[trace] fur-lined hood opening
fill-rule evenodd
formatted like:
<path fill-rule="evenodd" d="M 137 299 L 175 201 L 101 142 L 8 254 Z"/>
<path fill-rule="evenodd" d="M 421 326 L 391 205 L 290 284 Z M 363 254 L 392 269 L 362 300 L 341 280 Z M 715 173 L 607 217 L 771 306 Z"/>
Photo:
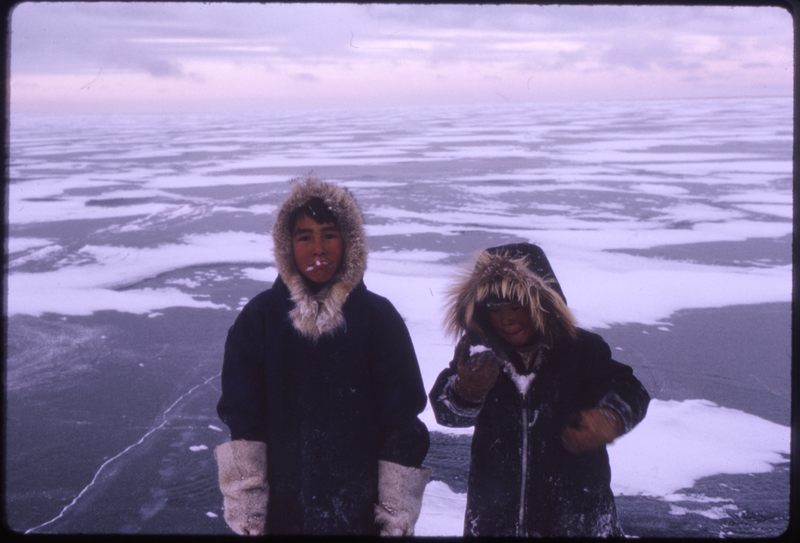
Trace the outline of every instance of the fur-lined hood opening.
<path fill-rule="evenodd" d="M 482 304 L 488 299 L 497 298 L 515 302 L 530 310 L 532 321 L 538 336 L 549 343 L 562 336 L 576 337 L 576 324 L 559 284 L 543 251 L 536 245 L 523 243 L 495 247 L 482 251 L 478 256 L 473 269 L 454 285 L 448 294 L 448 304 L 445 323 L 446 330 L 456 338 L 465 333 L 472 336 L 473 342 L 494 342 L 494 335 L 488 324 Z"/>
<path fill-rule="evenodd" d="M 331 334 L 344 325 L 342 307 L 350 293 L 361 281 L 366 270 L 367 247 L 362 214 L 352 193 L 346 189 L 321 180 L 313 176 L 293 179 L 291 193 L 279 209 L 272 231 L 275 258 L 279 274 L 287 286 L 295 306 L 290 312 L 290 318 L 295 328 L 304 336 L 315 340 L 325 334 Z M 312 197 L 321 198 L 335 216 L 344 244 L 344 253 L 340 270 L 324 288 L 314 294 L 295 265 L 290 221 L 294 211 L 302 206 Z"/>

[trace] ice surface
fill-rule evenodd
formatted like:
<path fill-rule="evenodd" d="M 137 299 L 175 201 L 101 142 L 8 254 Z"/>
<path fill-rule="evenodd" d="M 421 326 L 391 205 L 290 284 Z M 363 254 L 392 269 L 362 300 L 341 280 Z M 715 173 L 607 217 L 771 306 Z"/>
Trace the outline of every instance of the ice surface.
<path fill-rule="evenodd" d="M 788 461 L 791 428 L 736 410 L 718 406 L 706 400 L 666 401 L 653 399 L 645 418 L 635 430 L 613 443 L 609 449 L 613 477 L 612 488 L 616 494 L 636 495 L 640 494 L 673 499 L 687 499 L 682 495 L 675 496 L 679 490 L 691 487 L 695 481 L 702 477 L 720 473 L 731 474 L 756 473 L 770 471 L 773 465 Z"/>
<path fill-rule="evenodd" d="M 19 272 L 8 275 L 8 315 L 25 314 L 37 316 L 47 312 L 69 315 L 84 315 L 103 310 L 116 310 L 137 313 L 147 313 L 160 309 L 177 306 L 218 308 L 223 307 L 173 288 L 135 287 L 141 282 L 173 270 L 201 265 L 222 264 L 233 262 L 271 262 L 271 239 L 264 234 L 245 232 L 220 232 L 206 235 L 195 234 L 187 235 L 180 244 L 168 244 L 143 248 L 120 246 L 83 246 L 77 253 L 86 263 L 62 266 L 57 270 L 35 273 Z"/>
<path fill-rule="evenodd" d="M 376 110 L 358 115 L 351 111 L 255 116 L 83 116 L 51 117 L 12 115 L 10 121 L 6 316 L 85 315 L 108 309 L 160 318 L 169 307 L 195 307 L 234 313 L 248 300 L 237 293 L 232 302 L 211 301 L 212 285 L 231 281 L 231 267 L 243 278 L 268 284 L 276 275 L 269 228 L 291 178 L 313 171 L 351 189 L 363 208 L 371 251 L 365 281 L 370 289 L 390 299 L 406 321 L 414 341 L 426 390 L 452 357 L 455 339 L 443 334 L 445 293 L 482 245 L 527 240 L 542 245 L 582 327 L 601 329 L 616 323 L 649 324 L 669 331 L 671 316 L 679 310 L 792 301 L 791 261 L 729 265 L 614 253 L 695 243 L 777 240 L 792 234 L 791 99 L 761 99 L 597 104 L 593 107 L 489 106 Z M 714 518 L 730 512 L 732 505 L 681 493 L 704 475 L 766 472 L 788 455 L 789 428 L 699 399 L 680 402 L 654 400 L 642 425 L 610 447 L 614 489 L 617 494 L 655 496 L 671 502 L 673 515 L 695 513 Z M 465 497 L 436 480 L 427 487 L 418 535 L 461 535 Z M 428 406 L 421 417 L 431 430 L 464 435 L 473 430 L 439 427 Z"/>
<path fill-rule="evenodd" d="M 790 204 L 741 204 L 736 206 L 743 210 L 770 215 L 791 220 L 794 216 L 793 211 L 793 206 Z"/>
<path fill-rule="evenodd" d="M 51 240 L 40 238 L 18 237 L 8 239 L 7 250 L 9 254 L 26 251 L 32 248 L 37 248 L 44 247 L 50 244 Z"/>
<path fill-rule="evenodd" d="M 78 220 L 116 218 L 129 216 L 154 215 L 168 211 L 171 206 L 164 204 L 148 204 L 132 205 L 122 208 L 100 207 L 92 207 L 87 205 L 88 198 L 73 198 L 65 200 L 46 202 L 38 202 L 38 206 L 9 206 L 9 220 L 14 223 L 51 222 L 69 220 Z"/>
<path fill-rule="evenodd" d="M 461 536 L 463 533 L 464 515 L 466 507 L 466 495 L 454 492 L 444 483 L 440 481 L 431 481 L 427 486 L 424 493 L 421 513 L 415 528 L 415 536 Z"/>
<path fill-rule="evenodd" d="M 229 175 L 216 175 L 215 171 L 225 171 L 229 169 L 228 165 L 211 167 L 197 167 L 197 174 L 186 175 L 172 174 L 147 180 L 145 185 L 152 188 L 167 189 L 250 185 L 259 185 L 273 183 L 285 183 L 288 178 L 284 175 L 249 175 L 245 174 Z"/>

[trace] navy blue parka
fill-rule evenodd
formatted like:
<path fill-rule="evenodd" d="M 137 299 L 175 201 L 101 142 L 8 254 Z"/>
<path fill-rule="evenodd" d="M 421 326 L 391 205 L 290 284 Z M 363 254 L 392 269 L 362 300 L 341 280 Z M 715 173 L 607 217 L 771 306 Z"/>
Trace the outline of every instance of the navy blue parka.
<path fill-rule="evenodd" d="M 374 521 L 374 506 L 378 500 L 378 460 L 385 460 L 406 466 L 420 467 L 429 447 L 428 430 L 418 418 L 427 400 L 412 342 L 403 319 L 388 300 L 368 290 L 362 279 L 364 265 L 363 230 L 351 224 L 355 211 L 347 193 L 322 194 L 336 212 L 347 245 L 343 271 L 331 287 L 315 293 L 306 288 L 291 259 L 290 241 L 277 225 L 274 231 L 279 274 L 272 286 L 246 303 L 227 334 L 221 382 L 222 392 L 217 413 L 230 430 L 231 438 L 266 442 L 269 495 L 266 528 L 268 534 L 305 534 L 366 535 L 378 533 Z M 287 219 L 284 213 L 277 218 L 278 224 Z M 290 212 L 294 203 L 283 206 Z"/>

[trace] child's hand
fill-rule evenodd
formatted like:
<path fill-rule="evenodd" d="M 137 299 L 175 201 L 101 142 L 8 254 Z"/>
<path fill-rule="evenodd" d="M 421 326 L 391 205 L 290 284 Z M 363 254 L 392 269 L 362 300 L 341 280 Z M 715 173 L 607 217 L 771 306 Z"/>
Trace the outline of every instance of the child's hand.
<path fill-rule="evenodd" d="M 619 416 L 615 411 L 605 408 L 596 408 L 582 411 L 578 414 L 577 420 L 568 425 L 562 433 L 562 445 L 570 452 L 577 454 L 595 449 L 611 442 L 623 433 L 623 424 Z"/>
<path fill-rule="evenodd" d="M 463 338 L 456 348 L 456 369 L 458 376 L 454 384 L 456 394 L 467 402 L 480 402 L 494 385 L 499 374 L 500 367 L 498 357 L 490 350 L 484 350 L 471 354 L 469 344 Z"/>

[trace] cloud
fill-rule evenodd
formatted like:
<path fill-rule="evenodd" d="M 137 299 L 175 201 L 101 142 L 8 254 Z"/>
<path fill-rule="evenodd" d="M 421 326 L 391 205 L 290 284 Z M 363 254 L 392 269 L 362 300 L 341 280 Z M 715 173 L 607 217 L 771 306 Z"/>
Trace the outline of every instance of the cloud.
<path fill-rule="evenodd" d="M 127 41 L 117 41 L 107 45 L 102 51 L 98 51 L 95 60 L 105 71 L 110 72 L 116 71 L 140 72 L 156 78 L 179 78 L 186 77 L 181 62 L 173 57 L 144 49 L 136 46 Z"/>
<path fill-rule="evenodd" d="M 293 80 L 303 82 L 318 82 L 321 80 L 313 74 L 305 72 L 303 73 L 294 74 L 292 77 Z"/>
<path fill-rule="evenodd" d="M 352 104 L 371 92 L 394 104 L 401 95 L 418 102 L 478 98 L 530 99 L 529 76 L 537 74 L 537 99 L 548 95 L 558 97 L 565 86 L 591 99 L 594 89 L 614 87 L 610 78 L 633 74 L 647 97 L 703 94 L 706 81 L 737 80 L 734 71 L 760 66 L 761 90 L 773 94 L 792 92 L 792 17 L 779 8 L 736 7 L 492 4 L 347 4 L 151 2 L 29 2 L 18 5 L 12 13 L 10 43 L 11 89 L 20 89 L 50 81 L 90 81 L 101 72 L 104 85 L 92 85 L 95 99 L 112 89 L 133 88 L 134 78 L 138 96 L 153 96 L 157 88 L 178 93 L 209 96 L 212 86 L 218 99 L 231 87 L 229 81 L 248 81 L 247 97 L 255 101 L 296 99 L 304 103 L 335 98 Z M 665 82 L 677 82 L 693 77 L 694 85 L 670 86 Z M 396 81 L 393 94 L 382 90 L 388 80 Z M 28 99 L 20 92 L 12 95 L 12 105 Z M 329 84 L 324 94 L 307 83 Z M 59 89 L 53 87 L 50 103 L 60 100 Z M 202 80 L 202 94 L 189 85 Z M 430 96 L 421 95 L 421 88 L 430 89 Z M 107 95 L 114 102 L 124 97 Z"/>
<path fill-rule="evenodd" d="M 68 73 L 83 69 L 95 70 L 98 64 L 107 63 L 126 69 L 137 68 L 159 77 L 181 75 L 180 64 L 189 59 L 219 58 L 258 59 L 273 56 L 284 58 L 318 58 L 340 54 L 351 34 L 320 19 L 321 11 L 314 16 L 307 5 L 220 4 L 140 2 L 122 3 L 56 3 L 23 3 L 13 11 L 11 21 L 12 69 L 18 73 Z"/>
<path fill-rule="evenodd" d="M 678 67 L 683 64 L 682 59 L 684 58 L 680 49 L 661 36 L 654 36 L 646 37 L 639 35 L 634 39 L 616 41 L 610 44 L 600 57 L 605 64 L 616 67 L 629 68 L 637 70 L 649 70 L 659 65 Z"/>
<path fill-rule="evenodd" d="M 137 64 L 149 74 L 155 77 L 181 77 L 184 75 L 180 65 L 177 63 L 163 59 L 155 58 L 150 59 L 146 58 L 140 60 Z"/>
<path fill-rule="evenodd" d="M 745 62 L 740 66 L 744 69 L 764 69 L 771 68 L 773 65 L 767 62 Z"/>
<path fill-rule="evenodd" d="M 18 59 L 15 69 L 56 69 L 101 62 L 109 45 L 132 48 L 148 60 L 137 64 L 150 73 L 179 75 L 179 63 L 188 58 L 233 57 L 259 59 L 278 57 L 299 62 L 342 62 L 354 54 L 410 59 L 427 58 L 432 62 L 499 61 L 522 55 L 535 55 L 551 59 L 589 47 L 599 47 L 610 51 L 602 59 L 612 65 L 645 69 L 655 63 L 657 55 L 669 54 L 673 62 L 682 53 L 690 53 L 674 45 L 677 33 L 686 32 L 701 40 L 704 34 L 735 33 L 735 41 L 744 34 L 764 37 L 764 30 L 785 24 L 790 36 L 792 18 L 782 20 L 780 10 L 731 9 L 678 6 L 581 6 L 406 4 L 222 4 L 138 2 L 132 3 L 65 3 L 21 4 L 13 13 L 12 47 Z M 670 44 L 658 49 L 657 40 Z M 641 39 L 651 42 L 642 47 Z"/>

